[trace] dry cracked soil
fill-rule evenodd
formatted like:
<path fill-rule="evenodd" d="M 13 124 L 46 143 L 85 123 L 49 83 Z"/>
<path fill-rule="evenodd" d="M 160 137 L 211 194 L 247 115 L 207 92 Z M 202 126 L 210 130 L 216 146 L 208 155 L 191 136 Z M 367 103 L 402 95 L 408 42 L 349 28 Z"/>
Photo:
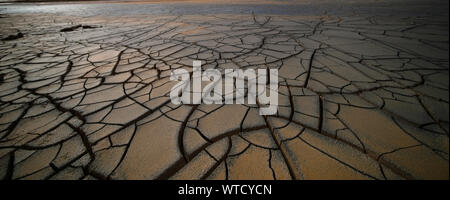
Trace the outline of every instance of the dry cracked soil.
<path fill-rule="evenodd" d="M 438 0 L 436 4 L 426 3 L 429 9 L 408 4 L 389 7 L 368 5 L 342 6 L 338 4 L 291 5 L 272 3 L 262 5 L 250 4 L 131 3 L 113 4 L 96 3 L 58 4 L 0 4 L 0 179 L 307 179 L 449 179 L 449 67 L 448 2 Z M 279 106 L 277 115 L 262 116 L 258 114 L 258 105 L 173 105 L 169 97 L 170 88 L 177 82 L 169 80 L 171 70 L 181 68 L 192 70 L 192 60 L 201 60 L 204 68 L 279 69 Z"/>

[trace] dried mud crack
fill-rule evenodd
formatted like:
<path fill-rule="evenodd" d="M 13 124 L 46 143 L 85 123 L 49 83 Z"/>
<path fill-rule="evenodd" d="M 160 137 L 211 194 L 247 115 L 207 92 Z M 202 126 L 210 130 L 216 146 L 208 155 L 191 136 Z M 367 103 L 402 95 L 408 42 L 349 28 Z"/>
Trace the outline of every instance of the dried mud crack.
<path fill-rule="evenodd" d="M 0 19 L 0 35 L 4 38 L 0 43 L 0 179 L 275 179 L 449 179 L 449 107 L 448 16 L 408 17 L 362 15 L 346 16 L 270 16 L 254 14 L 236 15 L 165 15 L 82 17 L 46 14 L 12 14 Z M 262 68 L 279 70 L 279 106 L 277 115 L 263 116 L 258 114 L 258 105 L 173 105 L 169 99 L 170 88 L 177 83 L 169 79 L 171 70 L 180 68 L 191 69 L 193 60 L 201 60 L 204 68 L 215 68 L 221 70 L 229 68 Z"/>

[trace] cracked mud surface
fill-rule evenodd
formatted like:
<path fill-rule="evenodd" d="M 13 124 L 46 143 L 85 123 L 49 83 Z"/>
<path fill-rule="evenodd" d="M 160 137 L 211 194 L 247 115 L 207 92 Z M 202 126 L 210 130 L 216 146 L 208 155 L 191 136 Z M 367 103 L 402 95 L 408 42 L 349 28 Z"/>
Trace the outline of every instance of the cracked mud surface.
<path fill-rule="evenodd" d="M 296 16 L 240 15 L 164 15 L 87 17 L 46 14 L 7 14 L 0 18 L 0 38 L 24 34 L 20 37 L 0 42 L 0 178 L 11 179 L 278 179 L 449 179 L 449 109 L 448 16 L 399 17 L 393 16 Z M 168 96 L 171 88 L 176 82 L 169 80 L 171 70 L 181 68 L 192 69 L 192 60 L 203 60 L 203 68 L 279 68 L 279 107 L 277 116 L 259 116 L 257 105 L 172 105 Z"/>

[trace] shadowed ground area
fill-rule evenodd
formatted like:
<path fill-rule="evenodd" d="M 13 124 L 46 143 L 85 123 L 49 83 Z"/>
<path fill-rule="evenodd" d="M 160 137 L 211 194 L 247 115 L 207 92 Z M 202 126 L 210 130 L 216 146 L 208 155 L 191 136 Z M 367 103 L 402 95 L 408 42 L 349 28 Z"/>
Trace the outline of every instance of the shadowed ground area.
<path fill-rule="evenodd" d="M 225 3 L 208 1 L 186 2 L 123 2 L 108 4 L 104 2 L 0 4 L 0 179 L 306 179 L 449 179 L 449 67 L 448 2 L 444 1 L 317 1 L 285 1 Z M 279 69 L 279 106 L 277 115 L 263 116 L 258 114 L 258 105 L 173 105 L 169 97 L 170 90 L 177 82 L 169 80 L 171 70 L 182 68 L 192 71 L 192 60 L 201 60 L 203 69 Z"/>

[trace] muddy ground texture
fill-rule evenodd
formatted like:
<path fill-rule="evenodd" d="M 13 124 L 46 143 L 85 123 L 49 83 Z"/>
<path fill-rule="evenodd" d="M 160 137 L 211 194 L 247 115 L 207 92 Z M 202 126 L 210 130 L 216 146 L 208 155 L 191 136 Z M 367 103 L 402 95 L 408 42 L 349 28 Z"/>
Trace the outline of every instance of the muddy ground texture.
<path fill-rule="evenodd" d="M 449 99 L 448 16 L 401 17 L 391 16 L 336 16 L 328 15 L 306 16 L 228 15 L 178 15 L 102 16 L 85 17 L 48 14 L 9 14 L 0 16 L 0 147 L 0 178 L 7 179 L 360 179 L 449 179 Z M 192 69 L 192 60 L 202 60 L 204 68 L 279 68 L 279 106 L 277 116 L 259 116 L 257 105 L 172 105 L 169 96 L 170 88 L 177 83 L 169 80 L 170 72 L 178 68 Z"/>

